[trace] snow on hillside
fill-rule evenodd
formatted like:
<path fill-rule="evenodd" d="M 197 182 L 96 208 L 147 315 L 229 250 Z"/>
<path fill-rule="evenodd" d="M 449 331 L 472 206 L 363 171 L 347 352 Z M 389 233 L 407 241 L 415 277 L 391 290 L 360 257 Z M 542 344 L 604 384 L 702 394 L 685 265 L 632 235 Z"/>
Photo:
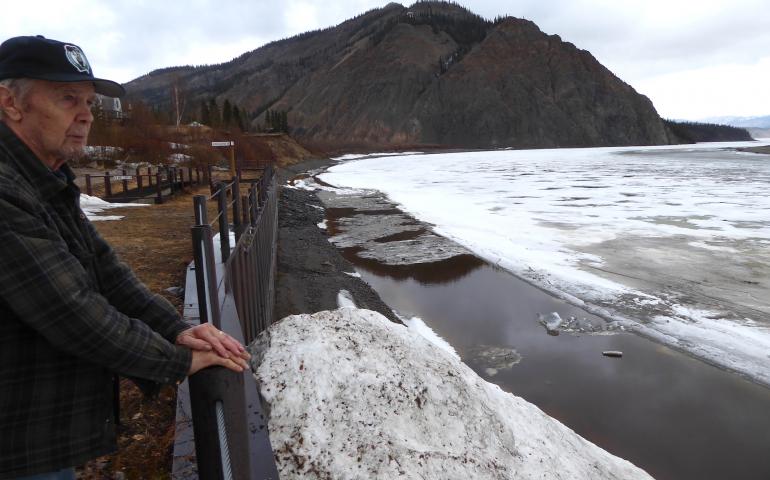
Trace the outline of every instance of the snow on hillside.
<path fill-rule="evenodd" d="M 378 313 L 347 306 L 338 310 L 288 317 L 275 324 L 252 345 L 254 370 L 270 412 L 269 430 L 282 479 L 333 478 L 355 479 L 386 478 L 456 479 L 651 479 L 644 471 L 594 445 L 531 404 L 485 381 L 451 354 L 429 342 L 414 330 L 391 322 Z"/>

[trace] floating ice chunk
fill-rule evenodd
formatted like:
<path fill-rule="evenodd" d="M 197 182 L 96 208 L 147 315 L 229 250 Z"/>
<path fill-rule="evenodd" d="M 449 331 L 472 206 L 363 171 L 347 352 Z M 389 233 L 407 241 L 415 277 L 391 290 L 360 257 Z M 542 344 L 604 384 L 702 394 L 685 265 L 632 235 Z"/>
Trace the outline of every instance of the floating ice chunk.
<path fill-rule="evenodd" d="M 501 370 L 509 370 L 515 365 L 519 364 L 523 357 L 514 349 L 510 347 L 506 347 L 485 345 L 479 345 L 468 349 L 469 360 L 474 363 L 484 366 L 484 371 L 490 376 L 494 376 Z"/>
<path fill-rule="evenodd" d="M 557 312 L 552 312 L 547 314 L 538 314 L 538 321 L 545 327 L 547 332 L 552 335 L 559 335 L 559 327 L 563 324 L 563 320 Z"/>

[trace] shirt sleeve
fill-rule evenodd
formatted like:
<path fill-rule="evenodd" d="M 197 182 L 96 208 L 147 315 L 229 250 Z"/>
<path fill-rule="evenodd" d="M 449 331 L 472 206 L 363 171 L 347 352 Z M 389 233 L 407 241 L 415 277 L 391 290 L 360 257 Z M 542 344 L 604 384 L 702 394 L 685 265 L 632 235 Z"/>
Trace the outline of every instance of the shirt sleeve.
<path fill-rule="evenodd" d="M 44 337 L 56 348 L 73 355 L 101 365 L 122 375 L 142 378 L 162 383 L 170 383 L 183 379 L 190 368 L 191 354 L 190 349 L 174 345 L 153 330 L 148 323 L 120 312 L 105 296 L 95 291 L 86 270 L 55 229 L 47 225 L 47 219 L 33 214 L 34 207 L 14 198 L 0 198 L 0 243 L 5 251 L 0 256 L 0 297 L 18 319 Z M 150 307 L 148 302 L 142 313 L 146 315 Z M 111 296 L 115 296 L 117 286 L 113 286 Z"/>

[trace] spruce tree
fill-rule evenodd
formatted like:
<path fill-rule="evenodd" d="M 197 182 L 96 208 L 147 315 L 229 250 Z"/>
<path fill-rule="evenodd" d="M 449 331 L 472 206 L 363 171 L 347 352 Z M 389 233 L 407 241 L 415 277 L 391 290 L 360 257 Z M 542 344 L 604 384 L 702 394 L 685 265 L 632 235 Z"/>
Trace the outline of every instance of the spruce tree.
<path fill-rule="evenodd" d="M 201 123 L 205 125 L 210 125 L 211 121 L 211 117 L 209 108 L 205 100 L 201 100 L 200 113 Z"/>
<path fill-rule="evenodd" d="M 233 117 L 232 106 L 228 99 L 225 99 L 223 107 L 222 118 L 222 122 L 224 127 L 230 127 L 233 122 Z"/>
<path fill-rule="evenodd" d="M 216 128 L 221 126 L 221 117 L 219 109 L 215 98 L 211 98 L 209 102 L 209 109 L 211 121 L 211 125 L 209 126 Z"/>

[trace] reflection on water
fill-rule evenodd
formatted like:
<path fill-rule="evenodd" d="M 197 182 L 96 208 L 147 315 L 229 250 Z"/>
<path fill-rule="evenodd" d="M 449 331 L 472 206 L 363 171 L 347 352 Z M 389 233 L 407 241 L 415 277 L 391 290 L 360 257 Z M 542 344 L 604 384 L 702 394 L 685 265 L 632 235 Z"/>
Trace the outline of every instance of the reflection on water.
<path fill-rule="evenodd" d="M 532 402 L 591 441 L 645 469 L 658 480 L 716 479 L 770 480 L 770 390 L 631 334 L 549 336 L 537 320 L 539 313 L 558 312 L 561 317 L 597 318 L 471 256 L 433 265 L 391 267 L 358 258 L 352 250 L 345 255 L 388 304 L 403 314 L 418 316 L 448 341 L 471 367 L 483 377 Z M 495 355 L 479 355 L 479 350 L 515 352 L 521 361 L 489 363 Z M 620 350 L 625 355 L 620 359 L 601 356 L 604 350 Z"/>

